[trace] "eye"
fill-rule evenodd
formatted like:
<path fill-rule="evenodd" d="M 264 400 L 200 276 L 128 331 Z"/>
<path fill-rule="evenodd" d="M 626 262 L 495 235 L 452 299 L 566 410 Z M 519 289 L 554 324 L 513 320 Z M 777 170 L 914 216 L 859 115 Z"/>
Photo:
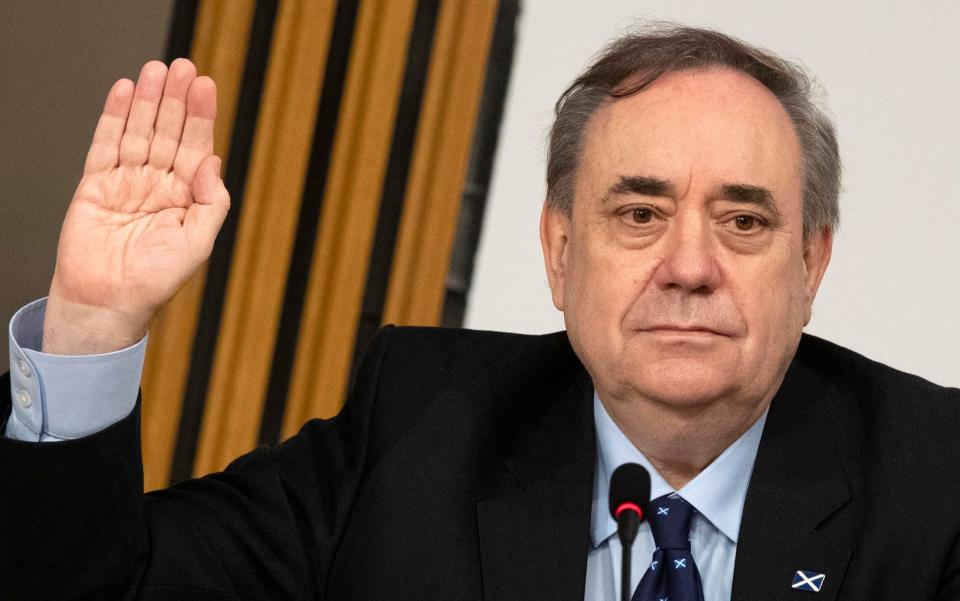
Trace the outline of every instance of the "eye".
<path fill-rule="evenodd" d="M 644 224 L 649 223 L 653 219 L 654 215 L 652 210 L 648 208 L 644 207 L 640 207 L 632 209 L 632 218 L 635 223 Z"/>
<path fill-rule="evenodd" d="M 738 214 L 731 221 L 740 232 L 754 232 L 767 224 L 765 220 L 754 215 L 746 214 Z"/>

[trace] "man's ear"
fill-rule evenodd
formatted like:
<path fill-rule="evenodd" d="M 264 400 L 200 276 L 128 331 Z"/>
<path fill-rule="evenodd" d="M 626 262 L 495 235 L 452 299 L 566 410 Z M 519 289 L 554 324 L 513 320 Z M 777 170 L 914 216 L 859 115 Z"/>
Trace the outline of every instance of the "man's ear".
<path fill-rule="evenodd" d="M 804 248 L 803 258 L 805 266 L 807 299 L 807 308 L 806 323 L 810 321 L 812 305 L 832 255 L 833 232 L 831 228 L 827 227 L 819 231 L 809 234 L 803 242 Z"/>
<path fill-rule="evenodd" d="M 559 311 L 564 311 L 564 283 L 567 264 L 568 246 L 570 239 L 570 218 L 566 211 L 545 202 L 542 211 L 540 223 L 540 237 L 544 258 L 545 267 L 552 294 L 553 303 Z"/>

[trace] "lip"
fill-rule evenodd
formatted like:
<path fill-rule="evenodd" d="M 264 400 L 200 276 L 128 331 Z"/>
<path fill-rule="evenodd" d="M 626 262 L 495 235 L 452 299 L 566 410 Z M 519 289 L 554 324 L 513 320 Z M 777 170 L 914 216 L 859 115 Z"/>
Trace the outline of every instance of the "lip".
<path fill-rule="evenodd" d="M 728 334 L 703 326 L 687 326 L 665 325 L 655 325 L 648 327 L 640 328 L 639 331 L 648 333 L 657 334 L 683 336 L 729 336 Z"/>

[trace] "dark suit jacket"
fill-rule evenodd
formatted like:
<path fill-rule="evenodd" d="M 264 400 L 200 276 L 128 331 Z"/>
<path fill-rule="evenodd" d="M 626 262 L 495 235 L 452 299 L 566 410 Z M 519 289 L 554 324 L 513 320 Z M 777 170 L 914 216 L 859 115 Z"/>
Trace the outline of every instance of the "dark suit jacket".
<path fill-rule="evenodd" d="M 578 601 L 583 599 L 596 442 L 591 408 L 592 384 L 563 333 L 538 337 L 450 330 L 385 329 L 369 349 L 350 400 L 336 420 L 309 422 L 297 436 L 274 449 L 261 448 L 237 460 L 226 472 L 142 496 L 137 414 L 93 436 L 71 442 L 36 444 L 0 439 L 0 599 L 218 599 L 452 600 L 457 599 Z M 806 336 L 770 410 L 746 500 L 736 560 L 734 600 L 960 599 L 959 390 L 946 389 L 898 372 L 826 342 Z M 826 573 L 824 587 L 817 594 L 790 589 L 797 569 Z M 0 386 L 9 411 L 8 384 Z"/>

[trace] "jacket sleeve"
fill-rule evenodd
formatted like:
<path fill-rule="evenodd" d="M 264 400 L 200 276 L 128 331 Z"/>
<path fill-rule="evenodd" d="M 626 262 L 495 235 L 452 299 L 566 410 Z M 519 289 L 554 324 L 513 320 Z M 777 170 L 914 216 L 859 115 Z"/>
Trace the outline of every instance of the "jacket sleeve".
<path fill-rule="evenodd" d="M 0 438 L 0 600 L 87 599 L 147 600 L 166 599 L 294 599 L 319 598 L 363 473 L 380 368 L 392 333 L 387 328 L 376 337 L 365 355 L 350 399 L 336 419 L 310 421 L 299 434 L 274 449 L 262 447 L 236 460 L 223 472 L 143 495 L 138 406 L 130 416 L 91 436 L 62 442 L 36 443 Z M 10 415 L 9 375 L 4 375 L 0 388 L 3 415 Z"/>

